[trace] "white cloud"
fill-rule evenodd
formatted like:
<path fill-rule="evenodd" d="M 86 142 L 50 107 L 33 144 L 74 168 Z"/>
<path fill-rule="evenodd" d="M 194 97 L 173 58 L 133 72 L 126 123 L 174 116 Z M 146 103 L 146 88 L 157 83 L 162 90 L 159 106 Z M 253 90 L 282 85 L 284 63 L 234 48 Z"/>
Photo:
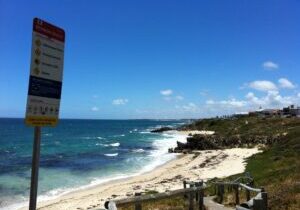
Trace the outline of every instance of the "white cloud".
<path fill-rule="evenodd" d="M 170 89 L 165 89 L 167 90 L 162 90 L 161 89 L 160 94 L 165 96 L 169 96 L 173 94 L 173 91 Z"/>
<path fill-rule="evenodd" d="M 195 107 L 197 106 L 193 103 L 192 103 L 187 104 L 191 107 Z"/>
<path fill-rule="evenodd" d="M 269 70 L 275 70 L 279 68 L 279 65 L 271 61 L 265 61 L 262 65 L 264 69 Z"/>
<path fill-rule="evenodd" d="M 175 108 L 178 110 L 175 112 L 192 112 L 194 113 L 200 110 L 197 108 L 199 108 L 196 104 L 189 102 L 191 103 L 189 103 L 185 105 L 179 106 L 181 105 L 175 105 Z"/>
<path fill-rule="evenodd" d="M 287 79 L 285 78 L 280 78 L 278 81 L 280 87 L 283 88 L 292 89 L 296 87 L 294 84 Z"/>
<path fill-rule="evenodd" d="M 99 111 L 99 108 L 95 106 L 91 108 L 91 111 L 95 111 L 93 112 Z"/>
<path fill-rule="evenodd" d="M 184 97 L 179 95 L 174 98 L 177 100 L 184 100 Z"/>
<path fill-rule="evenodd" d="M 246 94 L 248 95 L 244 96 L 248 99 L 256 98 L 253 92 L 250 92 Z"/>
<path fill-rule="evenodd" d="M 114 99 L 112 102 L 113 105 L 124 105 L 128 103 L 130 101 L 127 99 L 123 99 L 119 98 L 121 99 Z"/>
<path fill-rule="evenodd" d="M 277 90 L 277 87 L 273 82 L 265 80 L 256 80 L 258 81 L 254 81 L 249 84 L 249 87 L 254 89 L 257 90 L 266 92 L 269 91 Z"/>
<path fill-rule="evenodd" d="M 220 101 L 220 104 L 233 107 L 244 107 L 246 104 L 246 102 L 241 100 L 237 100 L 233 98 L 234 99 L 224 100 Z"/>
<path fill-rule="evenodd" d="M 239 112 L 246 112 L 256 110 L 260 107 L 265 108 L 263 109 L 270 108 L 282 108 L 288 106 L 292 104 L 300 104 L 300 93 L 296 93 L 295 95 L 284 95 L 286 96 L 281 95 L 279 91 L 275 90 L 271 90 L 273 91 L 268 91 L 260 97 L 255 95 L 253 92 L 249 92 L 246 94 L 244 99 L 239 99 L 231 98 L 227 100 L 207 100 L 204 107 L 198 107 L 198 110 L 202 110 L 204 114 L 218 115 L 231 114 Z"/>
<path fill-rule="evenodd" d="M 278 91 L 269 91 L 266 96 L 262 98 L 262 101 L 264 101 L 266 105 L 272 108 L 273 107 L 279 107 L 286 106 L 292 104 L 293 104 L 294 101 L 293 101 L 291 96 L 281 96 Z"/>
<path fill-rule="evenodd" d="M 246 95 L 246 97 L 248 101 L 248 107 L 251 108 L 258 108 L 256 107 L 261 106 L 264 108 L 282 108 L 283 106 L 287 106 L 292 104 L 296 104 L 300 102 L 300 100 L 295 97 L 291 96 L 284 96 L 280 95 L 279 91 L 268 91 L 266 95 L 259 98 L 257 97 L 252 93 L 251 92 Z"/>
<path fill-rule="evenodd" d="M 259 99 L 259 98 L 254 95 L 254 93 L 250 92 L 245 96 L 249 103 L 250 103 L 254 105 L 262 105 L 265 103 L 263 102 Z"/>
<path fill-rule="evenodd" d="M 196 111 L 198 107 L 193 103 L 188 103 L 187 105 L 183 105 L 182 107 L 184 111 Z"/>
<path fill-rule="evenodd" d="M 215 101 L 213 100 L 207 100 L 206 103 L 207 105 L 211 105 L 215 104 Z"/>
<path fill-rule="evenodd" d="M 216 101 L 212 100 L 208 100 L 206 101 L 206 105 L 212 105 L 224 107 L 237 107 L 237 108 L 246 106 L 246 102 L 242 100 L 237 100 L 234 98 L 227 100 Z"/>

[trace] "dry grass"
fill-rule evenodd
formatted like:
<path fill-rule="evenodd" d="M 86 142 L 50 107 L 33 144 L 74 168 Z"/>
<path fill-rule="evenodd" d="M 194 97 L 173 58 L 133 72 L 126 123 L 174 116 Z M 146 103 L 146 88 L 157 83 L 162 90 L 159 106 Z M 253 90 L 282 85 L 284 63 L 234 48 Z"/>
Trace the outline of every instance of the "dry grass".
<path fill-rule="evenodd" d="M 187 199 L 184 199 L 183 196 L 176 196 L 178 197 L 174 197 L 151 202 L 146 202 L 142 204 L 142 209 L 145 210 L 188 210 L 188 203 Z M 132 205 L 126 205 L 118 207 L 118 210 L 134 210 L 134 206 Z M 195 204 L 195 209 L 197 209 L 197 207 Z"/>
<path fill-rule="evenodd" d="M 286 130 L 288 134 L 280 141 L 269 147 L 262 153 L 256 154 L 247 161 L 246 171 L 250 172 L 254 178 L 256 187 L 264 187 L 268 193 L 269 201 L 269 208 L 273 210 L 300 210 L 300 118 L 296 119 L 270 119 L 270 121 L 277 122 L 273 125 L 277 127 L 280 123 L 282 126 L 281 130 Z M 233 194 L 227 193 L 223 203 L 231 205 L 235 202 Z M 245 201 L 245 193 L 241 193 L 241 202 Z M 267 122 L 269 132 L 273 129 L 271 124 Z M 230 181 L 240 175 L 236 175 L 228 178 Z"/>

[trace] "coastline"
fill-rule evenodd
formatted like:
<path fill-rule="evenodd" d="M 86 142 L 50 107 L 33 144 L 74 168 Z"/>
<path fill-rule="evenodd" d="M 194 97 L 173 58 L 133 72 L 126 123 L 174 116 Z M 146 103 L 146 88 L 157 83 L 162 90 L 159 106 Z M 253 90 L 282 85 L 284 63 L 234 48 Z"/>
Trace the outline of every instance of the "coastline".
<path fill-rule="evenodd" d="M 152 171 L 164 166 L 175 159 L 181 156 L 183 154 L 177 154 L 171 153 L 173 154 L 167 152 L 168 148 L 176 145 L 176 141 L 186 142 L 187 135 L 184 133 L 175 130 L 166 132 L 161 133 L 161 137 L 154 141 L 153 144 L 155 149 L 151 152 L 150 156 L 156 156 L 158 155 L 164 158 L 147 164 L 142 168 L 138 171 L 131 173 L 126 174 L 121 173 L 118 175 L 110 177 L 96 179 L 88 184 L 83 185 L 72 188 L 63 188 L 55 189 L 51 191 L 46 194 L 38 195 L 37 205 L 39 208 L 39 204 L 50 203 L 55 200 L 68 195 L 74 193 L 81 191 L 89 190 L 99 186 L 105 186 L 108 184 L 116 183 L 131 179 L 131 178 L 150 173 Z M 0 210 L 5 209 L 11 210 L 22 209 L 28 209 L 28 200 L 13 204 L 4 207 L 0 207 Z M 150 131 L 141 131 L 144 133 L 150 133 Z"/>
<path fill-rule="evenodd" d="M 254 154 L 260 151 L 256 148 L 247 149 L 241 148 L 233 148 L 235 149 L 215 150 L 210 150 L 198 151 L 192 154 L 179 155 L 174 159 L 167 162 L 157 167 L 150 171 L 124 178 L 113 180 L 83 189 L 81 189 L 64 194 L 56 198 L 46 201 L 42 201 L 38 203 L 38 209 L 48 209 L 52 210 L 57 209 L 86 209 L 103 208 L 104 202 L 110 199 L 126 198 L 134 195 L 135 192 L 143 192 L 153 190 L 160 192 L 164 192 L 169 190 L 173 190 L 182 188 L 182 180 L 197 180 L 201 179 L 205 180 L 217 177 L 220 178 L 243 172 L 245 168 L 245 164 L 244 160 Z M 21 209 L 26 209 L 26 207 L 22 207 Z"/>

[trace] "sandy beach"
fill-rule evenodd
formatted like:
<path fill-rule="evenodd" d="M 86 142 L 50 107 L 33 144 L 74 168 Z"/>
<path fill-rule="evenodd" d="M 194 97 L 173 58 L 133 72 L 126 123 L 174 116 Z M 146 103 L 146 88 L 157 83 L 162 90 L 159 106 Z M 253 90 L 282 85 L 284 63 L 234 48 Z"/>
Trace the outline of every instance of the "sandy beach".
<path fill-rule="evenodd" d="M 77 210 L 103 208 L 103 205 L 106 200 L 122 198 L 133 196 L 135 192 L 144 192 L 148 190 L 154 190 L 160 192 L 182 188 L 182 184 L 183 180 L 207 180 L 216 177 L 224 177 L 243 172 L 245 168 L 245 159 L 260 151 L 256 148 L 247 149 L 241 148 L 234 148 L 232 149 L 199 151 L 192 154 L 178 155 L 177 158 L 151 171 L 144 174 L 125 179 L 116 180 L 89 188 L 72 192 L 61 196 L 55 199 L 38 203 L 38 209 L 49 210 L 66 209 L 70 210 L 73 209 Z"/>

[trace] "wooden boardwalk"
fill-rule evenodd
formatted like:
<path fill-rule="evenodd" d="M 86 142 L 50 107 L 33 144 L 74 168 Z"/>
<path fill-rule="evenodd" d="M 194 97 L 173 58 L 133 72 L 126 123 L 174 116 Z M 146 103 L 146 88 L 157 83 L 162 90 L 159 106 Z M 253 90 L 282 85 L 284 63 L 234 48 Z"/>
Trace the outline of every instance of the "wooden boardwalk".
<path fill-rule="evenodd" d="M 208 210 L 233 210 L 236 208 L 225 207 L 224 205 L 214 202 L 213 200 L 215 196 L 211 196 L 207 197 L 204 197 L 204 204 L 207 209 Z"/>

